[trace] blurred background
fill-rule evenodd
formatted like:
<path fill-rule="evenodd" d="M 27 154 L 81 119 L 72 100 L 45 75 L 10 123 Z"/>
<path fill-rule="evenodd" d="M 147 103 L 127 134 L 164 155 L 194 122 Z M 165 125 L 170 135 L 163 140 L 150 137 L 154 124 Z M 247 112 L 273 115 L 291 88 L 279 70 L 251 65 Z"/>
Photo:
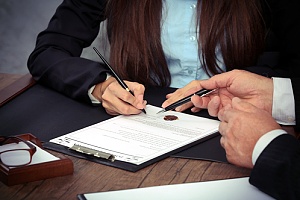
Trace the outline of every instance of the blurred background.
<path fill-rule="evenodd" d="M 46 28 L 50 19 L 58 6 L 63 0 L 0 0 L 0 73 L 21 74 L 29 73 L 27 66 L 27 60 L 31 52 L 34 50 L 37 34 Z M 107 43 L 105 24 L 102 24 L 100 32 L 105 34 L 99 34 L 96 40 L 91 46 L 96 46 L 104 55 L 109 60 L 109 44 Z M 90 46 L 84 50 L 81 56 L 90 59 L 99 61 L 99 58 Z M 99 44 L 101 42 L 102 49 Z"/>
<path fill-rule="evenodd" d="M 28 73 L 27 62 L 28 57 L 34 48 L 37 34 L 46 28 L 51 17 L 54 13 L 57 7 L 63 0 L 0 0 L 0 73 L 4 73 L 23 74 Z"/>

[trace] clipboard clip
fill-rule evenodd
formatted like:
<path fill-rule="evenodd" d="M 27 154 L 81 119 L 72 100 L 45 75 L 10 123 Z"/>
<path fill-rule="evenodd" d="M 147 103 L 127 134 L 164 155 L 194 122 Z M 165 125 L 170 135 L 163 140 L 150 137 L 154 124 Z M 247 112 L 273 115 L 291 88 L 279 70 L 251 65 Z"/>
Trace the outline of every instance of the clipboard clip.
<path fill-rule="evenodd" d="M 104 152 L 93 149 L 79 145 L 75 144 L 73 146 L 69 148 L 69 149 L 85 154 L 93 156 L 98 158 L 102 158 L 107 160 L 111 160 L 109 161 L 113 162 L 115 161 L 115 156 L 111 154 Z"/>

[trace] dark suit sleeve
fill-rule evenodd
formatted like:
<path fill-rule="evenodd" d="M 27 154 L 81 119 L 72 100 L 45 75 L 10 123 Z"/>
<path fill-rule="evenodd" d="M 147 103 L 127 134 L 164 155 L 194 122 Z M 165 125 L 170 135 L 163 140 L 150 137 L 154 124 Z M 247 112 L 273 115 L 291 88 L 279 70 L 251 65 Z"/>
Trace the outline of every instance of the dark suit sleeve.
<path fill-rule="evenodd" d="M 295 108 L 296 124 L 295 131 L 300 133 L 300 78 L 293 78 L 291 79 L 292 83 L 293 90 L 294 96 L 295 104 Z M 300 69 L 300 66 L 299 67 Z"/>
<path fill-rule="evenodd" d="M 262 191 L 272 196 L 276 199 L 300 199 L 300 146 L 299 141 L 292 136 L 288 134 L 282 135 L 273 140 L 260 155 L 251 173 L 250 179 L 250 183 L 258 188 Z"/>
<path fill-rule="evenodd" d="M 47 28 L 38 35 L 35 49 L 31 54 L 28 60 L 28 67 L 30 72 L 36 80 L 70 97 L 83 101 L 90 102 L 88 95 L 88 89 L 94 85 L 105 80 L 107 70 L 101 64 L 88 59 L 80 58 L 83 48 L 90 46 L 98 34 L 101 21 L 105 20 L 104 10 L 106 1 L 100 0 L 65 0 L 57 9 L 54 15 L 51 19 Z"/>
<path fill-rule="evenodd" d="M 259 157 L 252 171 L 250 178 L 250 183 L 258 188 L 264 192 L 272 196 L 277 199 L 300 199 L 300 141 L 296 139 L 292 136 L 288 134 L 282 135 L 274 139 L 264 150 Z M 300 83 L 299 79 L 292 79 L 292 82 L 295 100 L 296 124 L 296 131 L 299 130 L 299 125 L 300 111 L 299 113 L 300 99 L 299 89 Z"/>

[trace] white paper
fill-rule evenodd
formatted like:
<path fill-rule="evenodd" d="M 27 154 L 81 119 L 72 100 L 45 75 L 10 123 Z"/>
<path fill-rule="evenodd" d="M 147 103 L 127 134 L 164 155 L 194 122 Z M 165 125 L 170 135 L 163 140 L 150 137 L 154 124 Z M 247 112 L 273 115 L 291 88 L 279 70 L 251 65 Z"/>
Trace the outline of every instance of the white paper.
<path fill-rule="evenodd" d="M 193 142 L 205 137 L 218 131 L 219 121 L 195 116 L 173 111 L 169 111 L 161 114 L 156 113 L 161 110 L 161 108 L 149 105 L 147 105 L 146 110 L 147 114 L 142 113 L 138 115 L 133 115 L 127 116 L 121 115 L 79 130 L 50 140 L 50 142 L 66 146 L 71 147 L 75 144 L 83 146 L 114 155 L 117 160 L 123 161 L 139 165 L 140 164 L 159 156 Z M 165 115 L 174 115 L 178 117 L 178 120 L 168 121 L 164 120 Z"/>
<path fill-rule="evenodd" d="M 84 197 L 88 200 L 99 200 L 97 199 L 106 200 L 203 200 L 268 200 L 272 200 L 273 198 L 257 189 L 249 183 L 249 177 L 245 178 L 229 179 L 225 180 L 191 183 L 177 184 L 151 187 L 131 189 L 125 190 L 113 191 L 94 193 L 84 194 Z"/>

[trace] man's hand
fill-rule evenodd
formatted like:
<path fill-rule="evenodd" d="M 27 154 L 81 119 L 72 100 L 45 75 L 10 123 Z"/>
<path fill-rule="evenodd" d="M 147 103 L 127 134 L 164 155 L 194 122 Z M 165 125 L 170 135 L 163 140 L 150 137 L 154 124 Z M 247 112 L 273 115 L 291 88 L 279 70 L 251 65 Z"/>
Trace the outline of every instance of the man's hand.
<path fill-rule="evenodd" d="M 206 96 L 202 98 L 196 95 L 192 97 L 192 103 L 198 108 L 207 108 L 210 115 L 213 116 L 217 116 L 219 111 L 224 107 L 231 104 L 233 97 L 238 97 L 243 100 L 254 105 L 259 108 L 264 110 L 271 114 L 272 113 L 273 93 L 273 83 L 272 79 L 268 78 L 249 72 L 241 70 L 232 70 L 234 71 L 227 72 L 214 76 L 207 80 L 199 81 L 199 85 L 189 92 L 193 93 L 202 88 L 209 89 L 213 89 L 218 88 L 218 91 L 210 95 Z"/>
<path fill-rule="evenodd" d="M 252 160 L 252 155 L 255 145 L 261 136 L 265 134 L 270 131 L 277 129 L 281 129 L 280 125 L 276 123 L 276 122 L 269 113 L 261 109 L 256 107 L 249 103 L 238 98 L 233 98 L 230 106 L 230 104 L 225 107 L 219 112 L 218 117 L 221 121 L 219 127 L 219 131 L 222 136 L 220 142 L 222 146 L 225 150 L 228 161 L 236 165 L 243 167 L 251 168 L 253 167 Z"/>

